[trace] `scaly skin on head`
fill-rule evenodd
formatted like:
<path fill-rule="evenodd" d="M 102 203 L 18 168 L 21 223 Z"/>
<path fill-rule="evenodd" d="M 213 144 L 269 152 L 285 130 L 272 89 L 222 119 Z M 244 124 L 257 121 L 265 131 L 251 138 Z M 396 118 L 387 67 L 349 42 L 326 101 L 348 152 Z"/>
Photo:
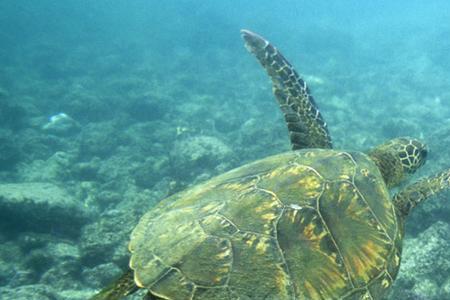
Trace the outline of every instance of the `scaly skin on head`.
<path fill-rule="evenodd" d="M 378 146 L 370 151 L 369 155 L 378 167 L 387 186 L 392 187 L 397 185 L 404 179 L 407 174 L 412 174 L 425 163 L 428 151 L 426 145 L 415 139 L 403 137 L 401 138 L 396 138 Z"/>

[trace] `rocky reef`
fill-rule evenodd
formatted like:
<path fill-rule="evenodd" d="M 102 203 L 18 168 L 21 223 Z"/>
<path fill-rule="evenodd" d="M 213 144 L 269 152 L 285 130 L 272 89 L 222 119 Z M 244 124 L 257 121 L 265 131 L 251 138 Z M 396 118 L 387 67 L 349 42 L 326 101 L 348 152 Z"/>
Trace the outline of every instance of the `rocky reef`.
<path fill-rule="evenodd" d="M 284 122 L 272 95 L 269 82 L 255 62 L 243 50 L 235 27 L 221 38 L 216 35 L 208 36 L 210 44 L 192 43 L 203 36 L 203 32 L 184 36 L 175 47 L 171 38 L 154 35 L 155 40 L 139 35 L 126 39 L 126 34 L 114 34 L 108 38 L 92 35 L 82 41 L 58 40 L 48 36 L 33 40 L 8 53 L 11 63 L 0 64 L 0 299 L 86 299 L 122 272 L 127 266 L 127 244 L 130 232 L 144 213 L 166 196 L 247 162 L 290 149 Z M 390 137 L 407 135 L 424 139 L 430 146 L 429 162 L 414 179 L 450 167 L 450 100 L 448 72 L 438 60 L 443 56 L 428 55 L 420 37 L 415 43 L 418 50 L 408 52 L 412 47 L 387 49 L 394 59 L 373 57 L 380 48 L 370 53 L 367 39 L 354 40 L 351 36 L 325 30 L 321 39 L 301 31 L 295 38 L 288 31 L 277 38 L 290 57 L 308 82 L 326 120 L 337 148 L 365 151 Z M 389 299 L 432 300 L 450 299 L 450 257 L 448 253 L 450 230 L 450 191 L 420 206 L 408 220 L 401 271 Z M 302 38 L 311 42 L 312 51 L 296 46 Z M 320 49 L 331 40 L 341 47 L 332 50 Z M 225 22 L 214 25 L 215 30 L 229 28 Z M 5 56 L 5 49 L 0 49 L 0 62 Z"/>

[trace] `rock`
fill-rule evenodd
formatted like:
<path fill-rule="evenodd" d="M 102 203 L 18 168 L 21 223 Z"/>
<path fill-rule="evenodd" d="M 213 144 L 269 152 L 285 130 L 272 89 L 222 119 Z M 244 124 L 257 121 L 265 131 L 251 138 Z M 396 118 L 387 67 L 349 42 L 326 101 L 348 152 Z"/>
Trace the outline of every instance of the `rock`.
<path fill-rule="evenodd" d="M 91 268 L 104 263 L 114 262 L 122 266 L 122 264 L 128 260 L 127 245 L 131 231 L 137 223 L 137 217 L 130 212 L 111 211 L 109 214 L 101 217 L 95 222 L 84 227 L 82 231 L 82 235 L 80 241 L 80 247 L 81 261 L 84 266 Z M 123 254 L 120 258 L 115 253 L 123 249 Z"/>
<path fill-rule="evenodd" d="M 17 236 L 14 236 L 14 243 L 25 253 L 29 253 L 33 250 L 45 247 L 48 244 L 53 240 L 56 238 L 51 235 L 52 234 L 45 233 L 23 232 L 25 233 L 21 233 Z"/>
<path fill-rule="evenodd" d="M 103 183 L 102 190 L 110 190 L 121 193 L 125 191 L 132 182 L 131 174 L 130 170 L 137 164 L 126 155 L 116 154 L 102 160 L 102 161 L 97 172 L 97 181 Z"/>
<path fill-rule="evenodd" d="M 0 286 L 7 286 L 14 287 L 36 283 L 36 279 L 31 271 L 27 269 L 23 266 L 23 253 L 17 243 L 10 241 L 5 241 L 0 244 Z"/>
<path fill-rule="evenodd" d="M 100 167 L 101 161 L 98 157 L 95 157 L 88 162 L 81 162 L 74 165 L 73 170 L 73 174 L 75 178 L 79 181 L 92 181 L 97 180 L 97 175 L 99 167 Z"/>
<path fill-rule="evenodd" d="M 69 289 L 67 290 L 63 290 L 58 292 L 58 300 L 84 300 L 89 299 L 95 294 L 94 291 L 86 289 Z M 129 299 L 132 300 L 134 299 Z"/>
<path fill-rule="evenodd" d="M 126 140 L 124 140 L 121 128 L 115 128 L 119 126 L 113 122 L 102 122 L 100 123 L 91 123 L 83 127 L 80 136 L 80 155 L 83 157 L 92 157 L 96 156 L 102 158 L 108 157 L 115 153 L 117 146 L 128 144 Z"/>
<path fill-rule="evenodd" d="M 9 131 L 5 130 L 0 130 L 0 171 L 7 171 L 13 169 L 21 159 L 22 154 L 20 150 L 17 142 L 17 138 Z"/>
<path fill-rule="evenodd" d="M 18 269 L 10 268 L 6 270 L 8 275 L 7 281 L 6 281 L 10 287 L 19 287 L 21 286 L 33 284 L 37 282 L 38 277 L 35 272 L 32 271 L 27 269 Z"/>
<path fill-rule="evenodd" d="M 28 300 L 54 300 L 61 299 L 57 295 L 53 289 L 46 285 L 38 284 L 33 285 L 26 285 L 15 288 L 4 287 L 0 288 L 0 299 Z"/>
<path fill-rule="evenodd" d="M 225 162 L 230 163 L 234 158 L 231 148 L 216 137 L 208 136 L 195 136 L 176 141 L 174 147 L 170 153 L 170 161 L 173 174 L 177 177 L 183 179 L 197 175 L 206 170 L 211 171 L 220 164 Z"/>
<path fill-rule="evenodd" d="M 450 276 L 449 276 L 442 286 L 441 291 L 443 299 L 450 299 Z"/>
<path fill-rule="evenodd" d="M 52 267 L 55 262 L 55 258 L 44 248 L 42 248 L 33 250 L 24 257 L 24 265 L 27 271 L 33 272 L 36 276 L 35 277 L 39 278 L 39 276 Z"/>
<path fill-rule="evenodd" d="M 92 268 L 85 268 L 82 273 L 83 281 L 89 286 L 100 290 L 109 284 L 114 280 L 120 276 L 124 272 L 116 264 L 112 263 L 107 263 L 99 265 Z"/>
<path fill-rule="evenodd" d="M 419 299 L 442 299 L 439 295 L 439 287 L 437 283 L 432 279 L 423 278 L 423 279 L 418 282 L 415 283 L 411 291 L 414 296 Z"/>
<path fill-rule="evenodd" d="M 8 96 L 7 92 L 0 90 L 0 127 L 3 128 L 18 129 L 24 127 L 24 120 L 27 115 L 26 110 L 22 107 L 17 104 L 11 102 L 13 101 L 8 101 L 9 96 Z"/>
<path fill-rule="evenodd" d="M 76 140 L 72 138 L 65 138 L 54 135 L 48 134 L 34 128 L 26 128 L 28 129 L 21 130 L 20 133 L 15 135 L 16 138 L 22 151 L 23 161 L 27 163 L 36 160 L 46 160 L 55 153 L 59 152 L 74 153 L 78 152 L 78 145 Z"/>
<path fill-rule="evenodd" d="M 21 181 L 32 182 L 63 182 L 73 180 L 73 176 L 72 172 L 76 171 L 75 164 L 76 154 L 62 151 L 57 151 L 46 160 L 37 159 L 28 164 L 20 164 L 18 168 Z"/>
<path fill-rule="evenodd" d="M 62 290 L 73 289 L 80 289 L 82 285 L 79 278 L 81 271 L 81 265 L 79 260 L 75 259 L 66 259 L 61 262 L 56 264 L 45 271 L 41 277 L 40 283 L 46 284 L 53 287 L 58 291 Z"/>
<path fill-rule="evenodd" d="M 137 186 L 144 188 L 152 188 L 156 183 L 160 181 L 162 177 L 169 175 L 169 159 L 165 156 L 161 156 L 159 157 L 150 157 L 146 159 L 143 163 L 138 165 L 134 171 L 132 172 L 132 176 Z"/>
<path fill-rule="evenodd" d="M 124 107 L 124 111 L 128 113 L 131 119 L 143 122 L 159 119 L 163 118 L 167 111 L 167 101 L 163 101 L 166 99 L 160 99 L 150 94 L 142 95 L 135 97 L 125 102 Z"/>
<path fill-rule="evenodd" d="M 108 98 L 99 97 L 92 89 L 86 88 L 83 84 L 75 83 L 71 86 L 66 88 L 64 95 L 59 102 L 59 109 L 63 110 L 69 114 L 75 119 L 82 123 L 89 122 L 93 120 L 107 120 L 112 118 L 112 113 L 116 117 L 118 113 L 116 104 L 112 106 Z"/>
<path fill-rule="evenodd" d="M 14 275 L 14 270 L 11 270 L 10 266 L 4 263 L 1 263 L 0 266 L 0 286 L 5 286 L 9 284 Z M 0 253 L 0 257 L 1 259 L 1 255 Z"/>
<path fill-rule="evenodd" d="M 78 235 L 81 226 L 87 221 L 87 214 L 79 203 L 61 188 L 55 185 L 48 183 L 33 182 L 30 183 L 0 184 L 0 227 L 10 233 L 21 231 L 44 232 L 50 232 L 54 234 L 59 234 Z"/>
<path fill-rule="evenodd" d="M 448 299 L 442 294 L 445 294 L 444 284 L 449 277 L 450 271 L 450 253 L 448 250 L 450 247 L 450 242 L 448 238 L 450 235 L 450 225 L 444 222 L 438 221 L 415 238 L 406 239 L 404 243 L 403 259 L 399 275 L 394 288 L 392 299 L 407 299 L 403 295 L 410 295 L 408 299 L 426 299 L 433 300 Z"/>

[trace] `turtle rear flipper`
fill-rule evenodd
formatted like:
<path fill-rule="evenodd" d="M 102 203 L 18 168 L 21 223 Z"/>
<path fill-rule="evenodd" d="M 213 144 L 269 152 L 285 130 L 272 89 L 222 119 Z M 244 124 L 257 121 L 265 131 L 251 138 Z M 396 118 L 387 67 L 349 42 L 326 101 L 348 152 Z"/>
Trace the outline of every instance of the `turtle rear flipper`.
<path fill-rule="evenodd" d="M 394 204 L 401 213 L 406 217 L 410 212 L 413 208 L 423 201 L 432 196 L 446 189 L 450 188 L 450 168 L 434 176 L 422 179 L 415 183 L 408 186 L 394 196 L 393 200 Z"/>
<path fill-rule="evenodd" d="M 332 148 L 332 143 L 328 132 L 327 125 L 321 115 L 318 108 L 305 83 L 291 65 L 278 50 L 262 37 L 248 30 L 241 30 L 242 37 L 245 41 L 246 48 L 256 57 L 267 72 L 273 83 L 273 92 L 285 117 L 293 150 L 308 148 Z"/>
<path fill-rule="evenodd" d="M 133 293 L 139 289 L 134 282 L 133 274 L 133 270 L 129 270 L 123 274 L 118 279 L 102 290 L 97 294 L 93 296 L 90 300 L 119 300 Z"/>

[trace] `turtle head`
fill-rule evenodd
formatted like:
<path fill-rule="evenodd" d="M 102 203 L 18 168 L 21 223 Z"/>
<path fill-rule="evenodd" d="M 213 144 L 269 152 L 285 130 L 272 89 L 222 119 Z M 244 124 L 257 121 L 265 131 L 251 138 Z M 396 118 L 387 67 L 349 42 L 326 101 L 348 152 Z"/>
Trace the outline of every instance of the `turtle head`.
<path fill-rule="evenodd" d="M 411 174 L 416 172 L 419 168 L 425 164 L 428 153 L 427 146 L 419 140 L 410 138 L 403 137 L 394 139 L 388 142 L 396 153 L 401 162 L 403 169 L 404 173 Z"/>
<path fill-rule="evenodd" d="M 425 144 L 416 139 L 405 137 L 396 138 L 389 141 L 376 147 L 369 152 L 369 156 L 372 158 L 379 168 L 388 187 L 397 185 L 404 179 L 405 175 L 414 173 L 418 169 L 425 164 L 428 152 L 427 147 Z"/>

